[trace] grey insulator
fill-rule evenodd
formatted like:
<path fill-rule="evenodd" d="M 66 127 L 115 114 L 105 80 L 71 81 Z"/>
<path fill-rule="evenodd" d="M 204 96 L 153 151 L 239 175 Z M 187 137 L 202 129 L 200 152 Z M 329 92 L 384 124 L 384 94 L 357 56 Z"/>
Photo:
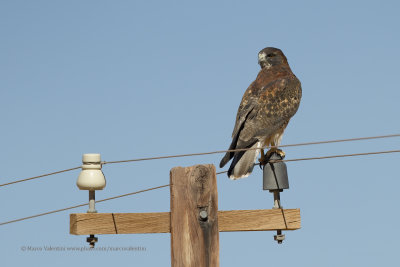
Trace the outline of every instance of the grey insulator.
<path fill-rule="evenodd" d="M 287 171 L 287 167 L 285 163 L 286 162 L 276 162 L 272 163 L 268 162 L 270 163 L 265 164 L 263 170 L 263 189 L 266 190 L 280 190 L 287 189 L 289 188 L 289 184 Z M 282 160 L 283 158 L 279 155 L 277 153 L 273 153 L 270 158 L 269 161 L 276 160 Z"/>

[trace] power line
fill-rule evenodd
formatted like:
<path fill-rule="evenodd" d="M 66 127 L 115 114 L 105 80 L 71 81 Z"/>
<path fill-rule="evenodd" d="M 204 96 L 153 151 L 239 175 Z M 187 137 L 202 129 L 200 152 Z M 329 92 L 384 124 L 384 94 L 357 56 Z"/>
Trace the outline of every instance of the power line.
<path fill-rule="evenodd" d="M 368 155 L 386 154 L 393 153 L 399 153 L 400 150 L 392 150 L 388 151 L 381 151 L 375 152 L 357 153 L 349 154 L 335 155 L 316 157 L 300 158 L 284 160 L 275 160 L 270 162 L 288 162 L 301 161 L 310 160 L 325 159 L 345 157 L 365 156 Z M 81 204 L 61 209 L 51 211 L 35 215 L 0 223 L 0 226 L 7 224 L 21 221 L 38 217 L 55 213 L 72 209 L 88 205 L 88 203 L 83 203 L 85 204 Z M 166 184 L 168 185 L 164 185 L 150 188 L 130 193 L 120 195 L 100 200 L 95 202 L 98 203 L 106 201 L 124 197 L 145 192 L 154 190 L 166 187 L 171 186 L 171 184 Z M 216 172 L 216 175 L 222 174 L 228 172 L 226 171 Z M 259 165 L 258 163 L 254 165 Z"/>
<path fill-rule="evenodd" d="M 302 146 L 311 145 L 322 144 L 335 143 L 342 142 L 359 141 L 375 139 L 391 138 L 396 137 L 400 137 L 400 134 L 392 134 L 390 135 L 375 136 L 369 137 L 362 137 L 358 138 L 342 139 L 332 140 L 324 141 L 310 142 L 294 144 L 291 144 L 279 146 L 280 147 L 289 147 Z"/>
<path fill-rule="evenodd" d="M 153 160 L 173 158 L 184 157 L 197 156 L 222 153 L 230 152 L 234 152 L 260 149 L 260 148 L 242 148 L 244 149 L 222 150 L 209 152 L 195 153 L 185 154 L 171 155 L 154 157 L 142 158 L 124 160 L 114 161 L 103 161 L 102 164 L 109 164 L 122 163 L 142 161 Z M 385 138 L 400 137 L 400 134 L 392 134 L 390 135 L 376 136 L 345 139 L 332 140 L 312 142 L 301 143 L 285 145 L 277 146 L 280 147 L 290 147 L 301 146 L 321 144 L 335 143 L 342 142 L 359 141 L 363 140 L 380 139 Z M 268 146 L 263 146 L 262 149 L 271 148 Z"/>
<path fill-rule="evenodd" d="M 34 218 L 64 211 L 88 205 L 88 203 L 83 203 L 85 204 L 81 204 L 61 209 L 51 211 L 34 215 L 17 219 L 0 223 L 0 226 L 3 225 L 17 222 Z M 95 202 L 97 203 L 115 199 L 124 197 L 149 191 L 158 189 L 169 186 L 171 185 L 169 184 L 165 185 L 164 185 L 146 189 L 121 195 L 116 196 L 96 201 Z"/>
<path fill-rule="evenodd" d="M 278 160 L 273 160 L 269 161 L 270 163 L 281 162 L 288 162 L 303 161 L 310 160 L 327 159 L 334 158 L 349 157 L 360 156 L 373 155 L 382 154 L 399 153 L 400 151 L 400 150 L 391 150 L 387 151 L 370 152 L 362 153 L 355 153 L 351 154 L 333 155 L 327 156 L 313 157 L 301 158 Z M 217 175 L 225 173 L 227 173 L 227 171 L 216 172 Z M 253 165 L 257 166 L 255 165 L 260 165 L 260 163 L 258 163 Z"/>
<path fill-rule="evenodd" d="M 199 153 L 183 154 L 163 156 L 156 157 L 142 158 L 133 159 L 116 161 L 103 161 L 102 164 L 108 164 L 121 163 L 142 161 L 151 160 L 163 159 L 183 157 L 196 156 L 213 154 L 231 152 L 243 151 L 260 149 L 260 148 L 243 148 L 245 149 L 224 150 L 208 152 Z M 400 137 L 400 134 L 392 134 L 390 135 L 386 135 L 366 137 L 352 138 L 346 139 L 330 140 L 313 142 L 309 142 L 293 144 L 282 145 L 278 147 L 291 147 L 311 145 L 344 142 L 357 141 L 387 138 Z M 2 184 L 0 184 L 0 187 L 7 186 L 9 185 L 27 181 L 44 177 L 57 174 L 74 170 L 82 168 L 80 166 L 76 167 L 54 172 L 28 178 L 18 180 Z M 263 149 L 269 148 L 271 147 L 266 146 L 261 148 Z"/>
<path fill-rule="evenodd" d="M 63 170 L 54 172 L 41 175 L 32 177 L 19 180 L 2 184 L 0 184 L 0 188 L 1 187 L 13 184 L 27 181 L 31 180 L 48 176 L 57 174 L 74 170 L 82 168 L 80 166 L 78 167 L 76 167 Z"/>
<path fill-rule="evenodd" d="M 308 160 L 327 159 L 334 158 L 349 157 L 360 156 L 373 155 L 380 154 L 399 153 L 400 151 L 400 150 L 391 150 L 387 151 L 372 152 L 360 153 L 347 154 L 339 155 L 335 155 L 316 157 L 302 158 L 283 160 L 278 160 L 274 162 L 279 162 L 279 161 L 283 162 L 287 162 L 302 161 Z"/>

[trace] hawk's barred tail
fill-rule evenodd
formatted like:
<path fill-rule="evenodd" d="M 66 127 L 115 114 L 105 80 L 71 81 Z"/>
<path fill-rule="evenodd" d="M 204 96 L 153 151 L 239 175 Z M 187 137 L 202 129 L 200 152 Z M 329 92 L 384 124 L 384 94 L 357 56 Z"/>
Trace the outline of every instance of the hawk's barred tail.
<path fill-rule="evenodd" d="M 259 152 L 259 149 L 254 149 L 250 150 L 237 152 L 234 155 L 234 157 L 230 167 L 228 171 L 228 177 L 233 180 L 239 179 L 242 178 L 249 176 L 252 171 L 254 167 L 254 164 Z M 260 142 L 256 142 L 255 144 L 250 147 L 253 148 L 258 148 L 262 147 Z"/>

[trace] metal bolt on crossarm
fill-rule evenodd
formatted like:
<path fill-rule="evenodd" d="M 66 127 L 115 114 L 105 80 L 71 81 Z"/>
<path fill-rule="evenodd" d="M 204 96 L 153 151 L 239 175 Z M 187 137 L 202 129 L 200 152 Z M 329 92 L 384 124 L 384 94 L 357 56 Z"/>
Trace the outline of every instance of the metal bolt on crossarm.
<path fill-rule="evenodd" d="M 101 170 L 102 167 L 101 162 L 101 158 L 100 154 L 84 154 L 82 158 L 82 170 L 79 175 L 78 179 L 76 183 L 80 190 L 89 190 L 89 208 L 87 213 L 97 213 L 97 210 L 95 208 L 95 190 L 102 190 L 106 185 L 106 181 L 103 173 Z M 90 245 L 91 248 L 94 248 L 95 243 L 98 241 L 98 238 L 91 234 L 87 239 L 87 241 Z"/>
<path fill-rule="evenodd" d="M 282 156 L 275 152 L 273 152 L 269 158 L 267 163 L 263 167 L 263 190 L 268 190 L 273 193 L 274 199 L 274 204 L 273 209 L 282 209 L 280 198 L 280 193 L 285 189 L 289 189 L 289 184 L 287 171 L 287 167 L 285 162 L 273 162 L 279 160 L 283 160 L 284 156 Z M 284 233 L 283 235 L 281 230 L 277 230 L 277 235 L 274 236 L 274 241 L 275 239 L 280 245 L 285 238 Z"/>

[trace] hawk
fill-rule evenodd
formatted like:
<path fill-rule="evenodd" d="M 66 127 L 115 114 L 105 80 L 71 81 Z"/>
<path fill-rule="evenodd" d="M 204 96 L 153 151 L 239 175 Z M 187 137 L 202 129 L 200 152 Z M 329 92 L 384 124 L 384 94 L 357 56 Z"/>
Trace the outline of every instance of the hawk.
<path fill-rule="evenodd" d="M 302 94 L 301 83 L 292 72 L 288 63 L 287 59 L 281 50 L 273 47 L 266 47 L 258 53 L 258 62 L 261 68 L 255 80 L 250 85 L 244 94 L 238 109 L 236 120 L 232 136 L 232 142 L 228 150 L 243 149 L 250 149 L 245 151 L 227 152 L 220 162 L 220 169 L 233 158 L 232 162 L 228 171 L 228 177 L 233 180 L 246 177 L 252 172 L 258 154 L 261 150 L 261 157 L 260 162 L 265 162 L 265 157 L 262 147 L 267 146 L 271 146 L 271 150 L 267 153 L 276 152 L 284 156 L 284 152 L 278 149 L 284 131 L 292 117 L 298 110 Z"/>

